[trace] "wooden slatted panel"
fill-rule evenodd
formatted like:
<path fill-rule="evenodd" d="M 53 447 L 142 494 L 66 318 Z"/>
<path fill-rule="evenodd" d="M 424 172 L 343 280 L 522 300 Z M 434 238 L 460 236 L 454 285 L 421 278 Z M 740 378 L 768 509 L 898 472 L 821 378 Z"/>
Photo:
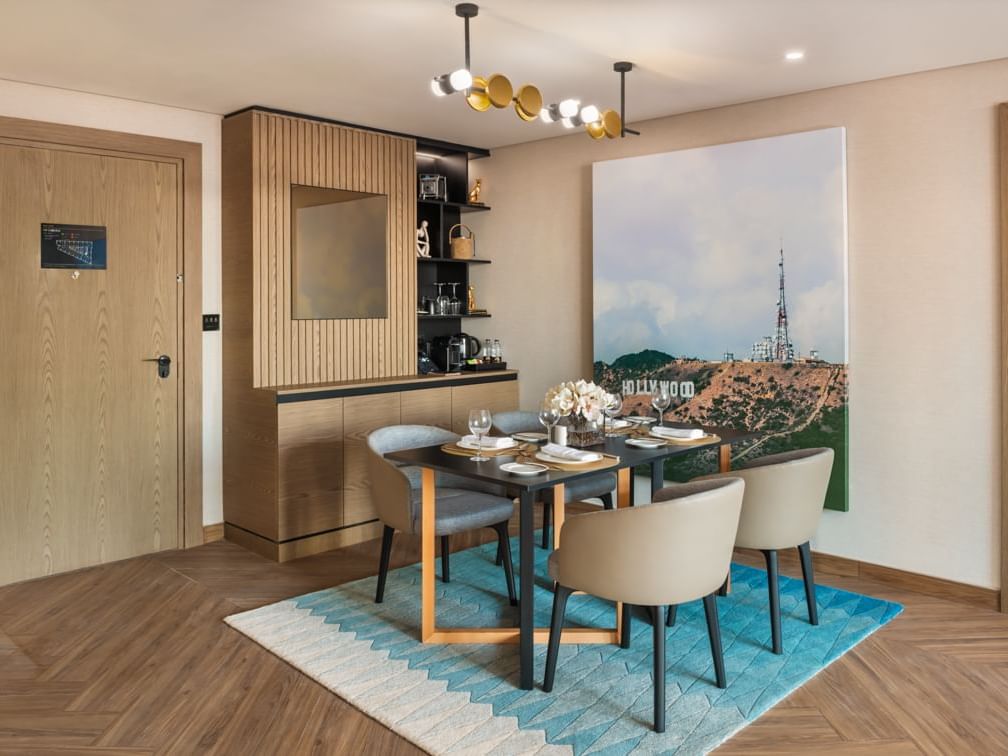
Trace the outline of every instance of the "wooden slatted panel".
<path fill-rule="evenodd" d="M 254 225 L 253 374 L 256 387 L 401 376 L 415 373 L 416 317 L 416 271 L 414 247 L 415 213 L 415 143 L 411 140 L 267 113 L 256 113 L 253 122 Z M 388 198 L 388 253 L 387 266 L 388 318 L 376 319 L 296 321 L 291 318 L 291 225 L 290 186 L 296 184 L 386 194 Z"/>

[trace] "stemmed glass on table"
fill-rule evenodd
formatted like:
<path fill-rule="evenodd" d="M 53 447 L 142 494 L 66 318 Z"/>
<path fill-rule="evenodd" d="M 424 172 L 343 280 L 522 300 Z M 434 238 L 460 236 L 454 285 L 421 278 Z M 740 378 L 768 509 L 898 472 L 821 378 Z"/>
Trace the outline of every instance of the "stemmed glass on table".
<path fill-rule="evenodd" d="M 611 394 L 607 403 L 603 408 L 603 412 L 605 417 L 609 418 L 610 422 L 609 433 L 605 434 L 609 438 L 618 435 L 612 432 L 612 421 L 619 415 L 622 410 L 623 404 L 623 398 L 618 394 Z"/>
<path fill-rule="evenodd" d="M 671 403 L 671 396 L 667 387 L 659 383 L 652 392 L 651 397 L 651 402 L 652 406 L 656 411 L 658 415 L 658 426 L 663 427 L 663 412 L 667 410 Z"/>
<path fill-rule="evenodd" d="M 550 404 L 545 402 L 541 406 L 538 416 L 540 422 L 547 430 L 547 442 L 553 441 L 553 428 L 559 422 L 560 416 L 559 411 Z"/>
<path fill-rule="evenodd" d="M 479 462 L 488 461 L 489 458 L 482 455 L 482 439 L 484 435 L 488 433 L 492 425 L 492 417 L 490 412 L 485 409 L 473 409 L 469 414 L 468 425 L 470 432 L 477 436 L 477 454 L 469 458 L 470 461 Z"/>

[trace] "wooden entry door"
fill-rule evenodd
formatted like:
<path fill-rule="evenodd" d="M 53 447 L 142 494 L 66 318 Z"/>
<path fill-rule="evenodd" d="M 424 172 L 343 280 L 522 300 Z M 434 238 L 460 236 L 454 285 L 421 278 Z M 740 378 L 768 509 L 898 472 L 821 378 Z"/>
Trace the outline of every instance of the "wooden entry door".
<path fill-rule="evenodd" d="M 179 452 L 179 303 L 181 172 L 177 162 L 2 141 L 0 145 L 0 501 L 0 585 L 178 546 L 180 541 Z M 41 264 L 41 225 L 45 223 L 105 226 L 107 235 L 107 270 L 42 269 Z M 169 377 L 159 377 L 157 362 L 143 361 L 163 354 L 172 358 Z"/>

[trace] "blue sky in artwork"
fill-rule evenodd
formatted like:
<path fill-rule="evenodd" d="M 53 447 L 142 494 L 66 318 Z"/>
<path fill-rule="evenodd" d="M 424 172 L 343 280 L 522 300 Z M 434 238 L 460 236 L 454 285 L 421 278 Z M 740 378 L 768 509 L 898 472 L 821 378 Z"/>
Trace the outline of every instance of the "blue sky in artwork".
<path fill-rule="evenodd" d="M 844 133 L 840 127 L 769 138 L 595 163 L 593 169 L 594 359 L 607 361 L 648 347 L 677 355 L 719 360 L 726 351 L 748 359 L 754 342 L 774 332 L 777 308 L 778 252 L 783 241 L 790 335 L 797 353 L 803 356 L 813 349 L 830 362 L 846 362 L 846 330 Z"/>

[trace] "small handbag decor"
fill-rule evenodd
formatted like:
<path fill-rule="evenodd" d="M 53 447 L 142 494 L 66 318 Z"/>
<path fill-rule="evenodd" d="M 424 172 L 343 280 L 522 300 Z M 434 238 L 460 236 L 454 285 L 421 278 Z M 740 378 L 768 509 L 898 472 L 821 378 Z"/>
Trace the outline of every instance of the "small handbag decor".
<path fill-rule="evenodd" d="M 475 257 L 475 236 L 469 227 L 463 224 L 456 224 L 449 229 L 450 254 L 453 259 L 469 259 Z M 459 228 L 459 236 L 452 235 Z M 463 235 L 463 230 L 469 235 Z"/>

